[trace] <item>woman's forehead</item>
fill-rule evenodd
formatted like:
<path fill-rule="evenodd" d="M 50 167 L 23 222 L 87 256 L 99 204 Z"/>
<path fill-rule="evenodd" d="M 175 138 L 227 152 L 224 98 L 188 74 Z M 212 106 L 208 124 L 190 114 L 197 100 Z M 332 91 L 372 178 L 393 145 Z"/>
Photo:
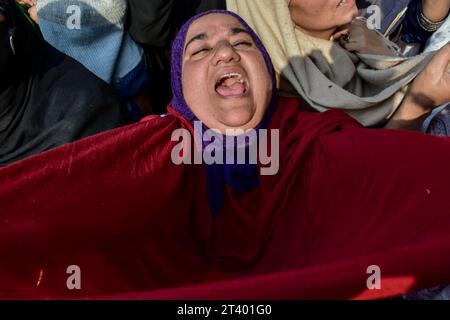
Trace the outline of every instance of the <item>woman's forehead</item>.
<path fill-rule="evenodd" d="M 193 36 L 200 34 L 204 34 L 209 35 L 209 34 L 223 30 L 223 31 L 227 31 L 234 28 L 244 28 L 237 18 L 227 14 L 219 13 L 212 13 L 201 17 L 193 22 L 189 28 L 187 34 L 187 41 Z"/>

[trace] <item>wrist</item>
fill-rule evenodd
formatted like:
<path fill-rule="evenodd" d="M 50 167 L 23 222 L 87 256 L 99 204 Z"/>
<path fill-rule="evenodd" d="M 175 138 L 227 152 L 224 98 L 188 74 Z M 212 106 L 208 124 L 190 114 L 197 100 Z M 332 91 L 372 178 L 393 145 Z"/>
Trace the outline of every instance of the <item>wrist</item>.
<path fill-rule="evenodd" d="M 428 114 L 436 107 L 433 101 L 425 95 L 421 93 L 417 92 L 413 92 L 409 91 L 405 97 L 401 105 L 401 112 L 403 119 L 410 120 Z"/>
<path fill-rule="evenodd" d="M 422 0 L 422 6 L 419 6 L 418 15 L 422 14 L 425 21 L 431 24 L 438 24 L 443 22 L 447 16 L 449 12 L 450 6 L 450 1 L 446 0 Z"/>
<path fill-rule="evenodd" d="M 397 110 L 388 122 L 384 128 L 390 129 L 394 129 L 411 130 L 420 131 L 421 128 L 424 121 L 428 116 L 431 111 L 426 102 L 421 101 L 414 96 L 409 94 L 405 96 L 403 101 Z"/>

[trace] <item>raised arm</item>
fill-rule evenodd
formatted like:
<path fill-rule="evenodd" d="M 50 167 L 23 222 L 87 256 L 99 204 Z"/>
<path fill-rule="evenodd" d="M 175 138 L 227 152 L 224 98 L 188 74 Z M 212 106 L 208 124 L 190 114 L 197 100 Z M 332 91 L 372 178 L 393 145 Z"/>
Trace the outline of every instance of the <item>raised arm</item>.
<path fill-rule="evenodd" d="M 447 16 L 449 12 L 450 8 L 450 0 L 423 0 L 423 12 L 424 16 L 433 22 L 439 22 L 445 19 Z"/>
<path fill-rule="evenodd" d="M 413 82 L 408 90 L 403 102 L 397 111 L 387 124 L 385 128 L 413 130 L 420 130 L 424 120 L 433 109 L 450 101 L 450 75 L 448 72 L 448 66 L 450 62 L 450 43 L 442 48 Z"/>

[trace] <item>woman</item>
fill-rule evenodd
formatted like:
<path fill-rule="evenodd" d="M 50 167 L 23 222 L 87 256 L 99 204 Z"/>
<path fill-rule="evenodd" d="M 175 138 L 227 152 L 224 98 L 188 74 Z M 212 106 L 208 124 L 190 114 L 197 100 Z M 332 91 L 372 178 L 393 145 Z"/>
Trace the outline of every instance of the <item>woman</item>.
<path fill-rule="evenodd" d="M 357 8 L 354 0 L 344 1 L 320 0 L 264 0 L 260 1 L 240 0 L 227 0 L 227 8 L 239 14 L 251 24 L 262 37 L 263 42 L 267 46 L 277 72 L 281 78 L 281 94 L 291 96 L 301 96 L 314 110 L 323 111 L 331 109 L 339 109 L 345 111 L 365 126 L 386 126 L 390 128 L 411 128 L 420 130 L 421 126 L 408 124 L 410 119 L 422 118 L 423 114 L 415 112 L 416 108 L 403 100 L 407 91 L 407 87 L 426 65 L 431 57 L 430 55 L 421 55 L 408 59 L 400 57 L 373 55 L 369 51 L 356 49 L 353 34 L 341 44 L 348 50 L 330 40 L 340 27 L 351 23 L 357 15 Z M 432 103 L 428 112 L 441 105 Z M 445 99 L 442 103 L 449 102 Z"/>
<path fill-rule="evenodd" d="M 307 0 L 249 1 L 227 0 L 226 4 L 227 8 L 243 16 L 259 33 L 274 60 L 282 96 L 301 96 L 314 110 L 342 109 L 366 126 L 422 130 L 422 123 L 425 118 L 408 99 L 402 103 L 408 84 L 416 77 L 426 64 L 430 57 L 422 56 L 411 59 L 401 58 L 395 45 L 367 27 L 361 20 L 353 20 L 357 13 L 355 1 L 349 1 L 334 14 L 340 1 L 328 0 L 319 1 Z M 140 28 L 137 34 L 141 43 L 154 43 L 162 39 L 171 39 L 169 33 L 164 33 L 164 37 L 155 37 L 153 16 L 148 14 L 144 20 L 141 15 L 136 14 L 136 23 Z M 446 3 L 439 3 L 438 7 L 432 5 L 432 1 L 425 1 L 424 12 L 431 19 L 438 19 L 445 9 Z M 171 5 L 166 3 L 158 10 L 160 25 L 166 25 L 172 15 Z M 225 5 L 226 0 L 212 2 L 211 6 L 219 8 Z M 343 35 L 351 33 L 351 41 L 341 41 Z M 340 41 L 340 46 L 330 41 L 324 41 L 319 38 L 327 40 L 331 37 Z M 437 134 L 438 128 L 434 125 L 429 128 L 430 133 Z M 428 115 L 438 105 L 431 105 L 427 111 Z M 293 19 L 293 24 L 285 23 Z M 373 54 L 382 55 L 376 58 Z M 415 122 L 410 119 L 420 119 Z"/>
<path fill-rule="evenodd" d="M 196 16 L 184 25 L 174 43 L 172 78 L 174 98 L 169 114 L 74 143 L 7 167 L 0 170 L 0 294 L 4 297 L 67 297 L 132 292 L 234 279 L 231 283 L 214 284 L 215 297 L 299 297 L 355 297 L 367 289 L 365 277 L 368 264 L 381 265 L 385 277 L 402 277 L 385 282 L 380 294 L 396 294 L 450 280 L 450 259 L 440 254 L 450 246 L 450 220 L 447 213 L 449 172 L 445 169 L 450 159 L 450 140 L 402 131 L 366 130 L 342 112 L 309 113 L 302 111 L 297 100 L 276 98 L 274 74 L 269 57 L 256 35 L 241 18 L 227 11 L 213 11 Z M 232 162 L 189 165 L 189 146 L 203 151 L 204 161 L 213 141 L 220 146 L 212 152 L 215 156 L 234 147 L 242 147 L 250 152 L 253 142 L 264 148 L 264 139 L 249 139 L 244 143 L 219 135 L 206 137 L 208 127 L 225 134 L 230 129 L 254 129 L 260 135 L 268 128 L 279 135 L 279 142 L 270 139 L 272 154 L 279 148 L 279 169 L 269 175 L 259 175 L 266 163 L 260 154 L 259 165 L 247 161 L 237 165 Z M 413 263 L 423 252 L 431 265 Z M 178 290 L 185 297 L 198 290 Z M 191 135 L 198 139 L 183 139 L 180 150 L 180 137 Z M 415 278 L 404 286 L 406 276 Z M 422 154 L 435 154 L 435 160 Z M 177 165 L 180 156 L 185 163 Z M 161 292 L 152 297 L 165 297 Z"/>
<path fill-rule="evenodd" d="M 356 0 L 357 6 L 362 11 L 373 5 L 378 6 L 380 16 L 378 16 L 379 30 L 384 36 L 388 37 L 400 45 L 403 49 L 403 53 L 409 56 L 415 55 L 424 50 L 428 40 L 443 24 L 449 12 L 450 6 L 450 0 L 441 1 L 437 0 L 403 0 L 397 1 L 375 0 Z M 376 15 L 372 9 L 362 14 L 370 19 Z M 435 51 L 439 49 L 448 42 L 447 38 Z"/>
<path fill-rule="evenodd" d="M 79 0 L 70 2 L 63 0 L 39 0 L 36 4 L 37 14 L 39 25 L 44 38 L 53 46 L 82 64 L 97 76 L 112 86 L 126 104 L 124 112 L 128 117 L 128 122 L 135 122 L 151 112 L 151 108 L 148 95 L 149 77 L 143 51 L 140 45 L 134 42 L 128 31 L 127 24 L 128 2 L 124 0 L 95 0 Z"/>
<path fill-rule="evenodd" d="M 226 9 L 225 0 L 154 0 L 150 1 L 146 0 L 129 0 L 130 12 L 130 33 L 134 40 L 143 47 L 150 65 L 153 77 L 158 80 L 151 83 L 152 102 L 153 112 L 160 114 L 167 112 L 167 105 L 170 101 L 172 97 L 170 86 L 170 50 L 172 42 L 175 37 L 177 32 L 184 22 L 197 13 L 213 9 Z"/>
<path fill-rule="evenodd" d="M 0 165 L 4 165 L 81 138 L 122 125 L 124 120 L 120 112 L 120 103 L 109 87 L 76 62 L 55 50 L 43 41 L 19 10 L 14 1 L 0 0 L 0 71 L 1 75 L 0 84 Z"/>

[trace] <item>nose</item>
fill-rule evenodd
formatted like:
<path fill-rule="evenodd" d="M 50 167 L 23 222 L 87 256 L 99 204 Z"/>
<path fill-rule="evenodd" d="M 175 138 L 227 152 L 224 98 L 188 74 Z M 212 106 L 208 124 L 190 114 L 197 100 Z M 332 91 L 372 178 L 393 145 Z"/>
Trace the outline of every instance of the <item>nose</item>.
<path fill-rule="evenodd" d="M 218 43 L 215 49 L 213 62 L 215 66 L 221 63 L 228 63 L 234 61 L 238 61 L 240 60 L 240 56 L 234 47 L 227 41 L 223 41 L 219 43 Z"/>

